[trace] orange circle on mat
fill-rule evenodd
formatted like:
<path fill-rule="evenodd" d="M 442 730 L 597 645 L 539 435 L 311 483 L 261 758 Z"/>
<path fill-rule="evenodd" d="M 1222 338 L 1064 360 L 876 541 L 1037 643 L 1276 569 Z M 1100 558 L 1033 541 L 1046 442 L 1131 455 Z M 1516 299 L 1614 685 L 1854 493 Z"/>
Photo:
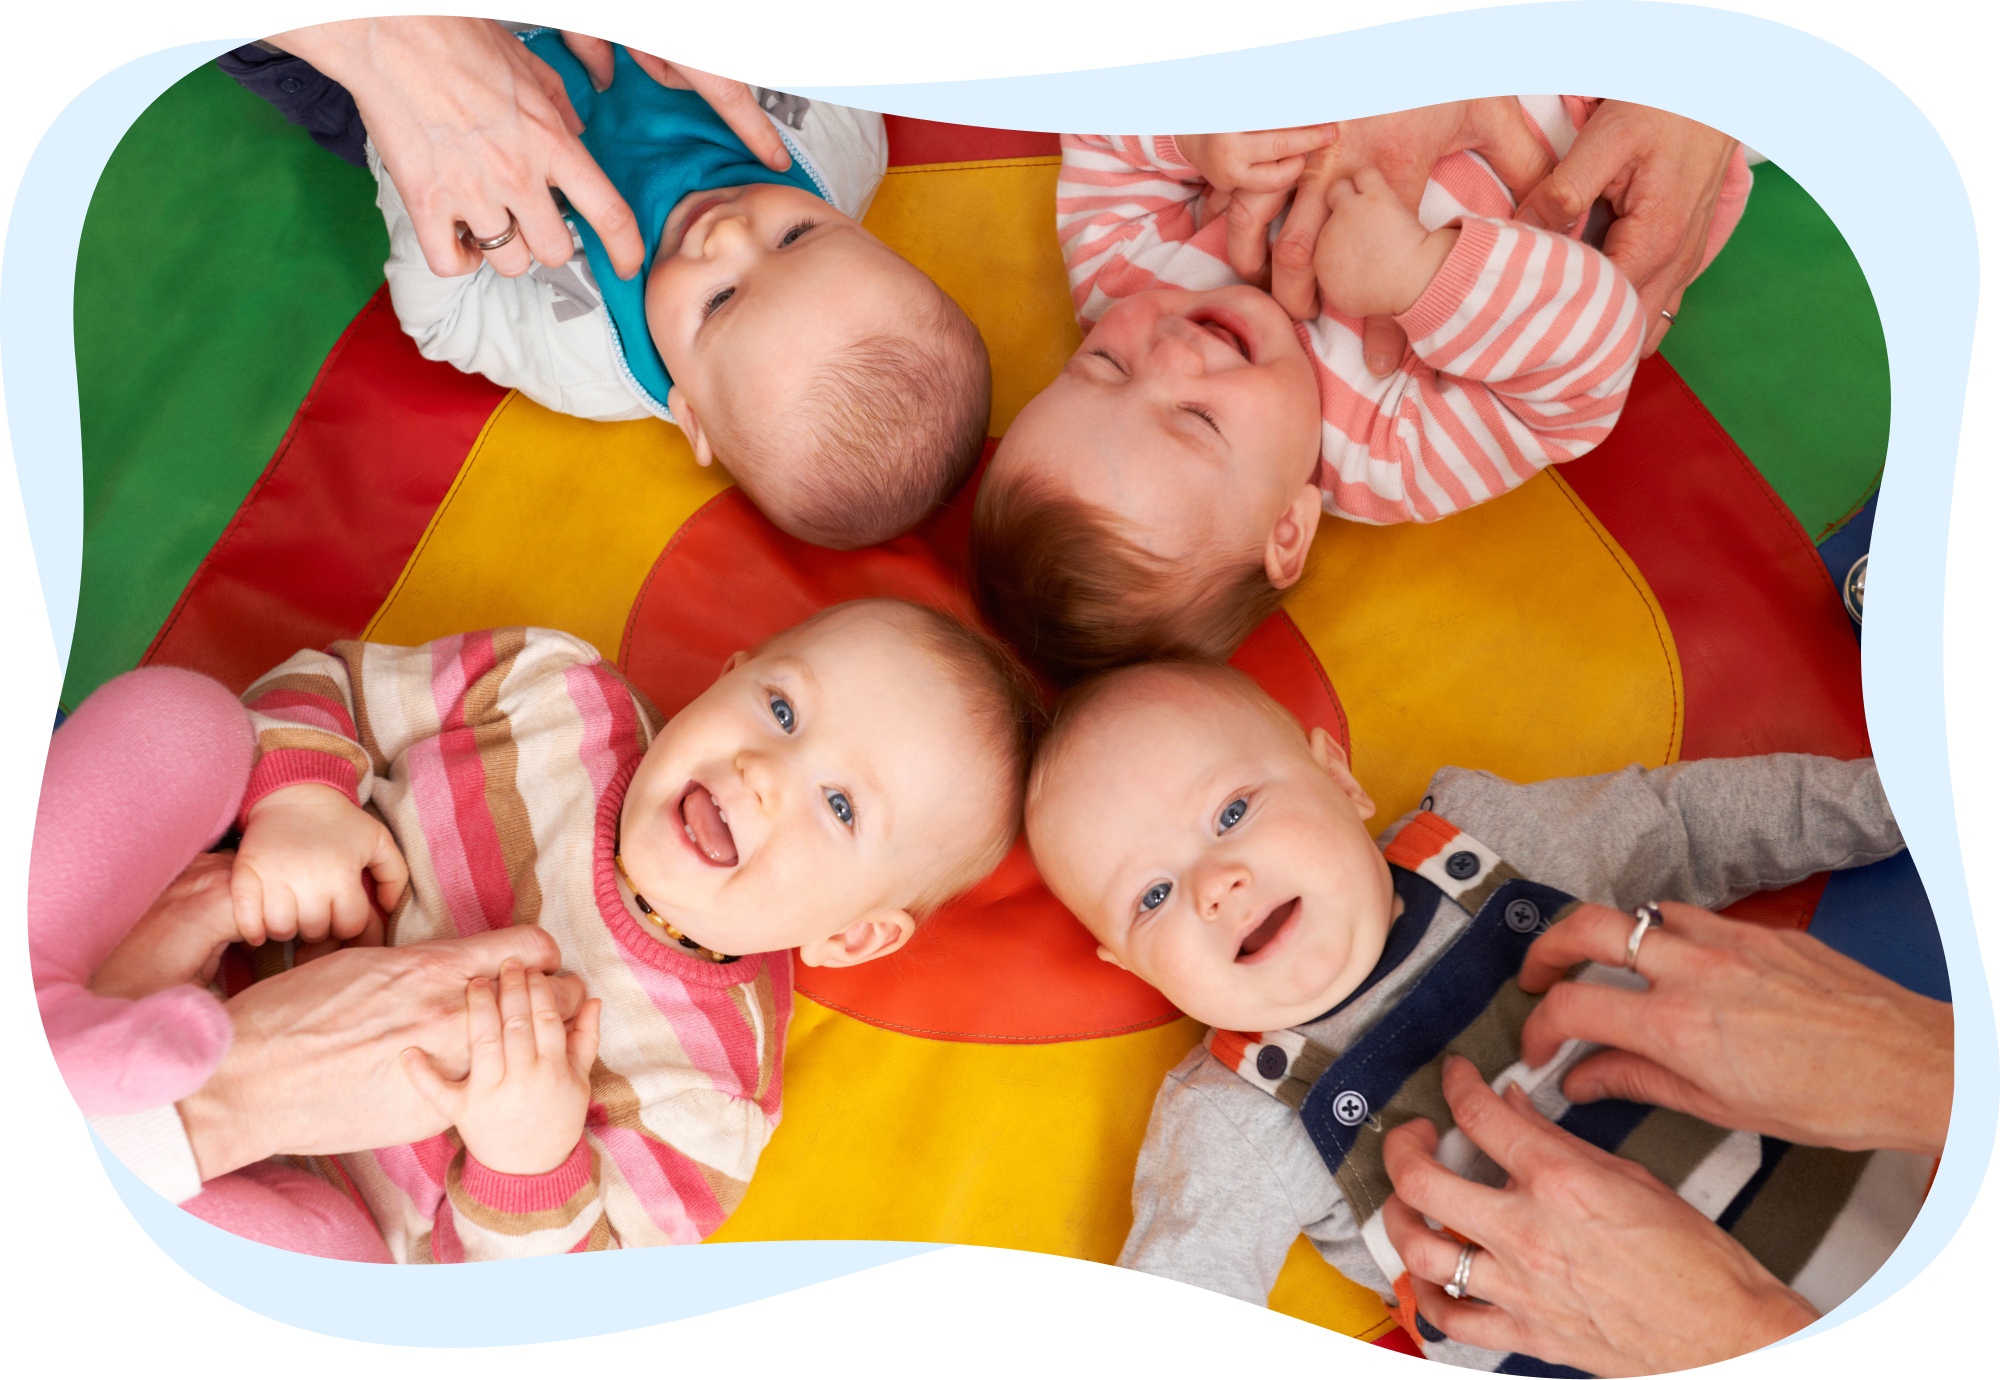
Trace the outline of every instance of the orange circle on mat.
<path fill-rule="evenodd" d="M 937 1039 L 991 1043 L 1043 1043 L 1104 1037 L 1165 1024 L 1180 1014 L 1155 989 L 1096 957 L 1096 942 L 1042 884 L 1023 843 L 985 881 L 934 915 L 903 950 L 882 960 L 845 969 L 795 968 L 798 991 L 826 1006 L 880 1027 Z M 968 616 L 971 606 L 963 572 L 974 484 L 968 484 L 950 507 L 918 532 L 877 547 L 844 553 L 813 547 L 777 531 L 736 488 L 721 493 L 686 522 L 659 556 L 630 614 L 618 662 L 631 680 L 671 716 L 713 682 L 730 653 L 749 648 L 831 604 L 867 597 L 901 597 Z M 1318 662 L 1288 617 L 1281 612 L 1260 627 L 1233 660 L 1309 726 L 1324 726 L 1346 747 L 1346 718 Z"/>

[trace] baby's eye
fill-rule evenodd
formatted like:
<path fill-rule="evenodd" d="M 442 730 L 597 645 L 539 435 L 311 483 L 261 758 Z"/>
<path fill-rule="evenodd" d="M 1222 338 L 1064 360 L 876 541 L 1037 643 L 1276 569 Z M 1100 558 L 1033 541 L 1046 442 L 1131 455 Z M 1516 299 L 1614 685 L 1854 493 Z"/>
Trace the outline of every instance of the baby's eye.
<path fill-rule="evenodd" d="M 810 218 L 806 218 L 787 230 L 779 242 L 779 247 L 786 247 L 795 242 L 808 232 L 816 227 L 817 222 Z"/>
<path fill-rule="evenodd" d="M 734 295 L 735 289 L 730 287 L 719 290 L 710 296 L 704 303 L 702 309 L 702 319 L 706 320 L 711 316 Z"/>
<path fill-rule="evenodd" d="M 785 698 L 773 695 L 768 702 L 773 716 L 783 731 L 789 734 L 794 730 L 796 719 L 795 709 Z"/>
<path fill-rule="evenodd" d="M 1155 910 L 1165 903 L 1172 890 L 1172 883 L 1161 882 L 1156 883 L 1145 892 L 1140 901 L 1141 909 L 1147 911 Z"/>
<path fill-rule="evenodd" d="M 1194 404 L 1186 404 L 1183 409 L 1194 414 L 1219 435 L 1221 431 L 1218 423 L 1212 412 L 1204 407 Z"/>
<path fill-rule="evenodd" d="M 1218 832 L 1226 832 L 1240 822 L 1247 812 L 1247 800 L 1238 798 L 1226 805 L 1218 818 Z"/>
<path fill-rule="evenodd" d="M 1093 356 L 1102 359 L 1109 363 L 1122 374 L 1129 376 L 1129 370 L 1103 348 L 1094 348 L 1089 352 Z"/>
<path fill-rule="evenodd" d="M 837 790 L 827 789 L 824 794 L 829 807 L 837 819 L 843 824 L 851 828 L 854 822 L 854 813 L 851 802 L 845 794 Z"/>

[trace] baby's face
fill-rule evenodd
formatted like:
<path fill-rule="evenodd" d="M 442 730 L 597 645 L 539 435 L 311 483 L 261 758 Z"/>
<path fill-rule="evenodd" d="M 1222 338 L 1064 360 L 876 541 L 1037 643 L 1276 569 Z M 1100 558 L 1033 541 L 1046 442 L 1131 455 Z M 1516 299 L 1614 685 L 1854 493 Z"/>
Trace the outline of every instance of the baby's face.
<path fill-rule="evenodd" d="M 632 886 L 664 918 L 704 946 L 734 955 L 808 946 L 875 919 L 894 926 L 944 858 L 989 835 L 997 794 L 967 779 L 969 713 L 966 695 L 913 636 L 908 614 L 889 606 L 862 603 L 781 637 L 756 654 L 737 653 L 714 684 L 665 726 L 635 774 L 621 809 L 619 850 Z M 805 949 L 808 962 L 842 962 L 837 946 Z"/>
<path fill-rule="evenodd" d="M 648 280 L 645 298 L 648 328 L 675 385 L 706 427 L 713 428 L 722 408 L 753 422 L 783 416 L 818 362 L 861 338 L 898 329 L 934 292 L 923 275 L 856 222 L 811 193 L 786 185 L 754 184 L 690 193 L 669 214 Z"/>
<path fill-rule="evenodd" d="M 1343 752 L 1323 729 L 1308 736 L 1222 688 L 1169 675 L 1144 672 L 1093 705 L 1059 757 L 1040 770 L 1029 795 L 1027 825 L 1032 854 L 1051 888 L 1100 941 L 1099 955 L 1153 984 L 1186 1013 L 1210 1025 L 1255 1032 L 1285 1028 L 1320 1015 L 1357 987 L 1379 958 L 1397 904 L 1388 869 L 1364 825 L 1374 806 L 1347 770 Z"/>
<path fill-rule="evenodd" d="M 1197 292 L 1161 288 L 1123 299 L 1105 314 L 1052 384 L 1028 404 L 1011 426 L 991 465 L 996 475 L 1042 476 L 1081 500 L 1120 514 L 1132 527 L 1130 537 L 1158 557 L 1180 562 L 1211 543 L 1233 553 L 1261 549 L 1273 523 L 1314 475 L 1320 450 L 1320 408 L 1313 368 L 1287 315 L 1268 294 L 1245 285 Z"/>

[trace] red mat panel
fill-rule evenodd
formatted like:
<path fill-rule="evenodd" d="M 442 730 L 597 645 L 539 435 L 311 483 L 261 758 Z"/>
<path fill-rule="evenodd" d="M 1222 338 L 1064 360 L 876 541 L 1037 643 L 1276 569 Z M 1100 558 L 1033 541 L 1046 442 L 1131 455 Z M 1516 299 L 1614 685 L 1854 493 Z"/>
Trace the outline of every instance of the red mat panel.
<path fill-rule="evenodd" d="M 1755 467 L 1662 357 L 1641 363 L 1621 420 L 1609 440 L 1559 471 L 1641 569 L 1667 617 L 1681 662 L 1686 699 L 1682 759 L 1807 751 L 1851 760 L 1871 753 L 1861 698 L 1858 645 L 1835 588 L 1809 536 Z M 1752 896 L 1728 908 L 1728 914 L 1779 927 L 1805 928 L 1827 881 L 1824 874 L 1783 890 Z"/>
<path fill-rule="evenodd" d="M 889 115 L 885 115 L 889 167 L 948 162 L 981 161 L 1060 156 L 1060 146 L 1058 134 L 981 128 Z"/>
<path fill-rule="evenodd" d="M 1095 957 L 1096 942 L 1044 888 L 1021 842 L 998 869 L 975 890 L 935 914 L 902 951 L 876 962 L 845 969 L 798 969 L 797 990 L 819 1002 L 879 1026 L 940 1039 L 1003 1043 L 1036 1043 L 1099 1037 L 1161 1025 L 1179 1014 L 1153 987 Z M 734 488 L 714 498 L 679 530 L 650 573 L 630 616 L 619 656 L 622 667 L 665 713 L 674 714 L 713 682 L 726 658 L 832 604 L 859 597 L 894 596 L 968 613 L 962 570 L 974 483 L 965 488 L 947 511 L 918 532 L 883 546 L 855 552 L 825 552 L 780 533 Z M 1234 660 L 1309 725 L 1325 726 L 1344 746 L 1348 740 L 1345 716 L 1317 661 L 1289 618 L 1280 613 L 1261 627 Z"/>
<path fill-rule="evenodd" d="M 188 585 L 143 660 L 186 667 L 214 676 L 237 691 L 302 647 L 318 647 L 358 634 L 388 594 L 504 389 L 442 363 L 423 359 L 399 327 L 384 286 L 374 295 L 335 344 L 270 463 Z"/>

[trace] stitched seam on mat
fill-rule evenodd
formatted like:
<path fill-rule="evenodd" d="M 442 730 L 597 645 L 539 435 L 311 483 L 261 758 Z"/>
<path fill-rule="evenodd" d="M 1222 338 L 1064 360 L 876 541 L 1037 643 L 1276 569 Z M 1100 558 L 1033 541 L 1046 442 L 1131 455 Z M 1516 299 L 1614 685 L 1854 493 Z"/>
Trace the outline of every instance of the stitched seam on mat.
<path fill-rule="evenodd" d="M 893 176 L 917 173 L 1061 166 L 1061 156 L 1046 156 L 1024 160 L 976 160 L 899 166 L 887 169 L 884 176 Z"/>
<path fill-rule="evenodd" d="M 187 582 L 164 623 L 140 659 L 140 664 L 149 664 L 178 622 L 195 590 L 211 566 L 229 545 L 260 492 L 274 476 L 295 442 L 302 421 L 333 371 L 336 362 L 363 321 L 387 302 L 387 287 L 385 283 L 368 300 L 337 339 L 288 425 L 271 459 L 233 514 L 223 533 L 211 547 Z"/>
<path fill-rule="evenodd" d="M 967 1032 L 937 1031 L 871 1017 L 814 993 L 795 983 L 795 992 L 821 1006 L 875 1027 L 924 1037 L 954 1042 L 1004 1044 L 1047 1044 L 1073 1042 L 1138 1032 L 1163 1026 L 1181 1018 L 1182 1013 L 1176 1011 L 1165 1017 L 1102 1030 L 1054 1036 L 978 1035 Z"/>
<path fill-rule="evenodd" d="M 1666 662 L 1666 687 L 1675 709 L 1666 721 L 1666 751 L 1662 756 L 1672 763 L 1679 755 L 1674 749 L 1674 724 L 1680 724 L 1686 715 L 1686 708 L 1680 699 L 1680 656 L 1666 635 L 1660 632 L 1660 622 L 1666 618 L 1666 610 L 1657 598 L 1647 598 L 1651 588 L 1643 588 L 1632 576 L 1638 572 L 1638 562 L 1617 546 L 1578 492 L 1563 482 L 1559 475 L 1549 470 L 1545 473 L 1556 482 L 1556 489 L 1578 512 L 1586 527 L 1606 552 L 1646 609 L 1646 616 L 1652 620 L 1652 635 L 1660 647 L 1660 655 Z M 1632 570 L 1626 570 L 1626 560 L 1632 560 Z"/>
<path fill-rule="evenodd" d="M 359 640 L 368 641 L 387 610 L 394 604 L 410 580 L 413 572 L 470 476 L 502 415 L 521 395 L 511 388 L 489 414 L 455 475 L 447 493 L 437 506 L 391 588 L 364 625 Z"/>
<path fill-rule="evenodd" d="M 1754 487 L 1769 507 L 1778 515 L 1780 528 L 1804 545 L 1813 558 L 1811 564 L 1826 592 L 1838 600 L 1842 597 L 1811 538 L 1796 515 L 1782 499 L 1754 463 L 1707 409 L 1679 375 L 1668 365 L 1669 375 L 1680 393 L 1693 402 L 1707 427 L 1721 438 L 1738 465 L 1752 477 Z"/>
<path fill-rule="evenodd" d="M 1318 656 L 1288 612 L 1282 608 L 1277 611 L 1283 618 L 1285 626 L 1312 666 L 1334 709 L 1341 731 L 1343 750 L 1351 754 L 1352 750 L 1350 725 L 1342 702 Z"/>
<path fill-rule="evenodd" d="M 711 508 L 738 487 L 733 482 L 706 501 L 681 524 L 653 562 L 629 610 L 619 648 L 616 666 L 621 673 L 629 674 L 629 649 L 639 610 L 643 607 L 651 585 L 667 556 L 672 553 L 692 528 L 707 516 Z"/>

